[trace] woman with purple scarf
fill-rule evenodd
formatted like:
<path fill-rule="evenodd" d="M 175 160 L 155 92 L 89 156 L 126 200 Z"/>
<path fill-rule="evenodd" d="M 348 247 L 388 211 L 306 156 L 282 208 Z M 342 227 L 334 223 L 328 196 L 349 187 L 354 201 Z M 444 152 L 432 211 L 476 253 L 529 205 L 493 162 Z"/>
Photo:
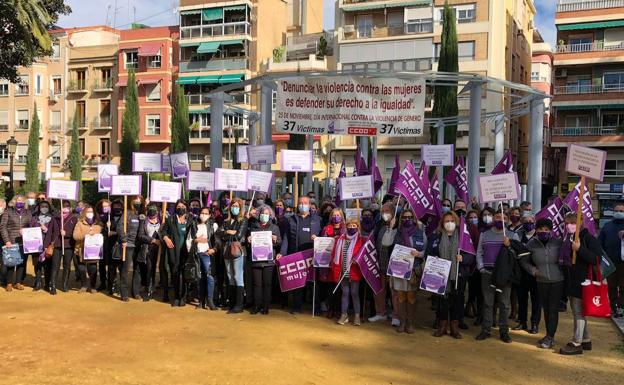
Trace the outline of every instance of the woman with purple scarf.
<path fill-rule="evenodd" d="M 22 245 L 23 242 L 21 234 L 21 229 L 29 226 L 32 216 L 30 209 L 23 195 L 16 195 L 13 200 L 15 205 L 6 210 L 1 217 L 0 222 L 0 235 L 5 247 L 10 247 L 14 245 Z M 23 281 L 24 273 L 26 265 L 26 257 L 22 254 L 22 263 L 16 266 L 8 267 L 2 263 L 2 273 L 0 276 L 6 278 L 6 291 L 9 292 L 15 289 L 20 290 L 24 290 Z M 21 254 L 24 248 L 19 247 Z"/>
<path fill-rule="evenodd" d="M 50 203 L 46 201 L 40 201 L 38 204 L 34 212 L 29 227 L 40 227 L 44 239 L 49 229 L 52 218 Z M 50 285 L 50 270 L 48 269 L 45 275 L 46 283 L 44 286 L 43 279 L 46 262 L 46 257 L 44 252 L 32 254 L 32 257 L 35 274 L 35 283 L 34 281 L 33 291 L 40 291 L 45 285 L 46 291 Z M 49 258 L 49 259 L 51 263 L 51 258 Z"/>

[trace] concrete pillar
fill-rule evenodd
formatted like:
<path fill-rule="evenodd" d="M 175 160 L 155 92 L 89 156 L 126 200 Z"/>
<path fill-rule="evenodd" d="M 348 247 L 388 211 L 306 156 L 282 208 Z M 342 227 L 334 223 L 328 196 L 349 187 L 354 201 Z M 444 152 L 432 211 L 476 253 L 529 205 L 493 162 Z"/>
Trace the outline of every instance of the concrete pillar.
<path fill-rule="evenodd" d="M 503 113 L 495 118 L 495 126 L 494 130 L 495 136 L 495 160 L 494 164 L 498 164 L 498 163 L 502 158 L 504 154 L 504 126 L 505 118 Z"/>
<path fill-rule="evenodd" d="M 303 194 L 300 191 L 300 196 L 305 195 L 310 191 L 312 191 L 313 178 L 314 172 L 310 172 L 312 173 L 306 173 L 304 177 L 303 192 Z M 306 135 L 306 150 L 313 151 L 314 139 L 314 135 Z"/>
<path fill-rule="evenodd" d="M 257 125 L 258 117 L 253 114 L 248 117 L 249 127 L 249 145 L 253 146 L 257 145 Z"/>
<path fill-rule="evenodd" d="M 478 195 L 478 180 L 479 172 L 480 150 L 481 113 L 482 95 L 482 88 L 480 83 L 473 83 L 470 92 L 470 106 L 469 129 L 469 146 L 467 163 L 468 171 L 467 169 L 468 178 L 469 194 L 471 198 Z"/>
<path fill-rule="evenodd" d="M 531 101 L 530 110 L 531 114 L 530 124 L 528 158 L 528 196 L 532 203 L 533 211 L 536 212 L 541 209 L 542 193 L 542 178 L 543 156 L 543 141 L 544 103 L 543 99 L 536 99 Z"/>
<path fill-rule="evenodd" d="M 273 88 L 271 84 L 267 82 L 261 84 L 261 131 L 260 140 L 261 144 L 266 145 L 272 144 L 272 92 Z M 271 172 L 271 165 L 261 165 L 261 170 L 265 172 Z"/>
<path fill-rule="evenodd" d="M 224 97 L 224 93 L 220 92 L 215 95 L 211 98 L 211 110 L 210 123 L 211 127 L 210 132 L 210 153 L 211 165 L 210 169 L 214 172 L 215 168 L 222 168 L 222 149 L 223 127 Z"/>

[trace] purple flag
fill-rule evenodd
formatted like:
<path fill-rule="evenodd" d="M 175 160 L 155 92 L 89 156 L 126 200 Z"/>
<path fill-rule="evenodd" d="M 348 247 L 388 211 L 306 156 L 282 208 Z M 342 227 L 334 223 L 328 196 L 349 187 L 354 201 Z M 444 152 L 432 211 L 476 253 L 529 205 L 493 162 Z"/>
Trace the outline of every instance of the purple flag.
<path fill-rule="evenodd" d="M 512 155 L 510 150 L 508 150 L 491 172 L 491 175 L 501 174 L 508 173 L 512 173 L 514 172 L 513 167 Z"/>
<path fill-rule="evenodd" d="M 358 144 L 355 156 L 355 176 L 361 176 L 370 175 L 370 172 L 362 155 L 361 152 L 359 145 Z"/>
<path fill-rule="evenodd" d="M 418 175 L 424 185 L 431 195 L 430 187 L 430 183 L 428 175 L 429 173 L 429 169 L 425 162 L 423 161 L 422 161 L 419 168 Z"/>
<path fill-rule="evenodd" d="M 396 189 L 403 195 L 408 202 L 418 218 L 421 219 L 428 214 L 436 215 L 433 200 L 427 189 L 423 184 L 421 179 L 411 163 L 412 162 L 407 161 L 404 169 L 396 185 Z"/>
<path fill-rule="evenodd" d="M 459 246 L 459 250 L 466 253 L 476 255 L 476 250 L 467 227 L 464 216 L 460 216 L 460 221 Z"/>
<path fill-rule="evenodd" d="M 341 204 L 340 193 L 340 186 L 339 179 L 342 178 L 346 177 L 346 167 L 344 159 L 343 160 L 339 174 L 338 178 L 336 181 L 336 190 L 335 203 L 337 207 Z"/>
<path fill-rule="evenodd" d="M 383 179 L 377 165 L 376 159 L 377 158 L 373 157 L 371 163 L 371 170 L 373 178 L 374 184 L 374 192 L 377 193 L 381 188 L 383 184 Z"/>
<path fill-rule="evenodd" d="M 547 218 L 551 220 L 553 224 L 553 232 L 555 236 L 560 237 L 565 234 L 565 210 L 563 204 L 563 202 L 560 197 L 557 197 L 551 204 L 541 209 L 535 216 L 536 220 L 543 218 Z"/>
<path fill-rule="evenodd" d="M 442 207 L 441 203 L 442 199 L 441 196 L 440 183 L 439 183 L 437 171 L 433 174 L 430 184 L 431 188 L 430 189 L 433 200 L 434 198 L 434 203 L 436 211 L 437 211 L 438 215 L 442 215 Z"/>
<path fill-rule="evenodd" d="M 395 156 L 395 163 L 388 188 L 387 194 L 395 196 L 398 196 L 399 194 L 395 187 L 396 183 L 398 180 L 400 176 L 401 170 L 400 162 L 398 153 L 396 153 Z"/>
<path fill-rule="evenodd" d="M 375 294 L 378 294 L 382 289 L 381 278 L 376 248 L 374 244 L 374 235 L 371 233 L 354 259 L 355 262 L 357 263 L 364 278 Z"/>
<path fill-rule="evenodd" d="M 292 290 L 304 287 L 306 282 L 314 279 L 313 257 L 314 251 L 311 249 L 284 256 L 275 261 L 278 268 L 278 274 L 280 287 L 282 292 L 286 292 Z"/>
<path fill-rule="evenodd" d="M 212 202 L 211 192 L 209 191 L 207 194 L 206 203 L 206 207 L 210 207 Z"/>
<path fill-rule="evenodd" d="M 597 232 L 595 223 L 593 215 L 593 211 L 591 198 L 589 190 L 585 187 L 585 193 L 583 199 L 583 208 L 582 213 L 583 221 L 583 225 L 593 236 L 597 236 Z M 564 199 L 563 204 L 567 206 L 571 211 L 576 212 L 578 208 L 580 193 L 580 181 L 572 191 L 568 193 L 567 197 Z"/>
<path fill-rule="evenodd" d="M 449 184 L 453 186 L 459 199 L 460 199 L 467 203 L 470 202 L 467 183 L 467 177 L 465 169 L 464 159 L 461 157 L 457 157 L 455 164 L 448 174 L 446 175 L 445 179 Z"/>

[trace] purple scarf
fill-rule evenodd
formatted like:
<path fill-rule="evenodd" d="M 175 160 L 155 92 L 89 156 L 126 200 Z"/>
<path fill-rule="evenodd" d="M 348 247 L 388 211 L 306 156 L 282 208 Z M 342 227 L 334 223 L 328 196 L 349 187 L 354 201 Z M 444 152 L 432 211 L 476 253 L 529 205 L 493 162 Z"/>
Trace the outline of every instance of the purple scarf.
<path fill-rule="evenodd" d="M 564 266 L 572 266 L 572 235 L 566 234 L 564 238 L 562 246 L 560 250 L 559 261 L 559 265 Z"/>
<path fill-rule="evenodd" d="M 413 247 L 412 244 L 412 238 L 416 233 L 419 229 L 418 225 L 414 224 L 413 226 L 409 227 L 404 227 L 402 226 L 400 230 L 401 235 L 401 239 L 404 246 L 409 247 Z"/>

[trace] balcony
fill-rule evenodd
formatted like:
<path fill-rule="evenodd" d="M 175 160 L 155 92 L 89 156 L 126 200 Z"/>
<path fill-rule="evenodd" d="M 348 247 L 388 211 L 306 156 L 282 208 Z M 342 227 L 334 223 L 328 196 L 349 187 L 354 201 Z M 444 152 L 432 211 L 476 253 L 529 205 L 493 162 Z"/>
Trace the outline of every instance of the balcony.
<path fill-rule="evenodd" d="M 92 154 L 94 155 L 85 155 L 83 158 L 82 168 L 85 169 L 98 168 L 96 167 L 100 164 L 109 164 L 112 159 L 113 158 L 109 155 L 104 154 L 106 155 Z"/>
<path fill-rule="evenodd" d="M 220 24 L 197 26 L 180 27 L 181 39 L 208 38 L 226 36 L 247 35 L 251 35 L 251 23 L 245 21 L 241 22 L 233 22 Z"/>
<path fill-rule="evenodd" d="M 557 7 L 557 12 L 571 12 L 591 10 L 599 9 L 610 8 L 624 7 L 624 0 L 580 0 L 572 2 L 568 1 L 563 1 L 559 0 Z"/>
<path fill-rule="evenodd" d="M 327 71 L 328 69 L 327 58 L 317 59 L 315 54 L 310 54 L 307 59 L 291 60 L 280 62 L 274 62 L 272 57 L 262 64 L 267 72 L 283 72 L 306 71 Z"/>
<path fill-rule="evenodd" d="M 103 79 L 99 81 L 94 83 L 92 86 L 92 91 L 95 92 L 112 92 L 113 90 L 113 85 L 112 80 L 113 79 L 109 78 L 107 79 Z"/>
<path fill-rule="evenodd" d="M 617 132 L 618 128 L 614 126 L 594 126 L 590 127 L 561 127 L 552 129 L 552 137 L 561 136 L 567 137 L 582 136 L 589 136 L 622 135 Z"/>
<path fill-rule="evenodd" d="M 598 42 L 575 44 L 557 45 L 556 49 L 556 53 L 568 53 L 591 52 L 596 52 L 609 51 L 620 50 L 624 49 L 624 42 L 606 42 L 598 41 Z"/>
<path fill-rule="evenodd" d="M 402 24 L 382 25 L 381 24 L 377 25 L 361 27 L 356 27 L 352 25 L 347 25 L 342 28 L 342 38 L 345 40 L 351 40 L 373 38 L 381 38 L 397 36 L 433 33 L 433 19 L 424 19 L 417 22 L 411 22 Z"/>
<path fill-rule="evenodd" d="M 51 132 L 59 132 L 61 131 L 61 127 L 60 124 L 50 124 L 48 127 L 48 131 Z"/>
<path fill-rule="evenodd" d="M 577 85 L 559 86 L 555 87 L 554 92 L 555 95 L 563 95 L 586 94 L 593 94 L 616 93 L 620 93 L 624 92 L 624 84 L 600 84 L 598 85 Z"/>
<path fill-rule="evenodd" d="M 70 81 L 67 88 L 67 92 L 70 93 L 85 93 L 87 92 L 86 81 L 82 80 L 81 81 L 77 81 L 71 80 L 73 81 Z"/>
<path fill-rule="evenodd" d="M 186 94 L 185 96 L 189 105 L 201 105 L 210 104 L 211 100 L 208 94 Z"/>
<path fill-rule="evenodd" d="M 91 126 L 93 130 L 100 129 L 108 129 L 106 130 L 112 129 L 111 119 L 110 116 L 101 116 L 93 119 Z"/>
<path fill-rule="evenodd" d="M 179 64 L 181 73 L 197 72 L 204 71 L 215 71 L 238 70 L 244 70 L 248 68 L 248 60 L 245 58 L 227 58 L 223 59 L 213 59 L 209 61 L 181 61 Z"/>
<path fill-rule="evenodd" d="M 81 130 L 86 130 L 89 128 L 87 124 L 85 116 L 81 118 L 78 118 L 78 129 Z M 71 131 L 73 126 L 73 119 L 69 119 L 67 123 L 67 135 L 71 135 Z"/>
<path fill-rule="evenodd" d="M 8 126 L 9 128 L 8 124 L 0 124 L 0 132 L 7 132 L 8 130 Z"/>
<path fill-rule="evenodd" d="M 195 128 L 191 129 L 189 136 L 189 144 L 206 144 L 210 143 L 210 127 L 202 127 L 200 128 Z"/>

